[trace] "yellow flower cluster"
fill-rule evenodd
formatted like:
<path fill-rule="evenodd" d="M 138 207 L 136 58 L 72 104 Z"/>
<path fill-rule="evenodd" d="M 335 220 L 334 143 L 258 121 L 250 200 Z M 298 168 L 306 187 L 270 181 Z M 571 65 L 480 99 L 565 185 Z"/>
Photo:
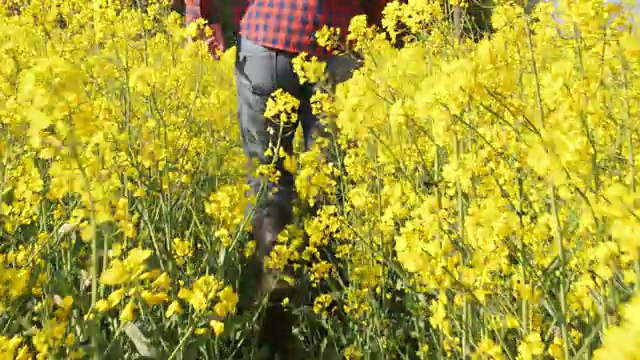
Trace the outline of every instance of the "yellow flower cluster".
<path fill-rule="evenodd" d="M 581 358 L 636 359 L 640 265 L 638 163 L 640 99 L 640 41 L 628 1 L 610 5 L 598 0 L 541 2 L 530 10 L 513 1 L 494 1 L 491 36 L 476 41 L 456 39 L 451 8 L 467 9 L 465 1 L 408 0 L 391 2 L 385 9 L 381 29 L 367 28 L 364 16 L 352 19 L 349 49 L 340 49 L 337 30 L 326 27 L 316 38 L 338 53 L 357 54 L 363 65 L 333 93 L 317 92 L 312 101 L 314 111 L 332 126 L 333 136 L 310 151 L 288 157 L 276 142 L 268 151 L 286 159 L 297 180 L 296 221 L 283 234 L 272 255 L 271 269 L 292 269 L 305 304 L 286 298 L 284 302 L 300 320 L 298 330 L 314 354 L 332 346 L 348 359 L 375 357 L 504 359 Z M 255 358 L 259 351 L 253 344 L 260 305 L 241 313 L 236 308 L 257 289 L 245 284 L 248 260 L 257 245 L 246 237 L 251 225 L 245 176 L 247 169 L 240 142 L 233 74 L 234 47 L 214 61 L 201 41 L 185 41 L 197 32 L 197 24 L 184 29 L 179 16 L 155 0 L 133 7 L 113 0 L 16 2 L 0 1 L 0 293 L 0 357 L 22 359 L 154 356 L 158 358 Z M 270 100 L 266 113 L 284 126 L 297 122 L 298 102 L 280 90 Z M 302 82 L 325 81 L 323 62 L 302 56 L 293 62 Z M 333 163 L 320 153 L 320 145 L 331 145 Z M 265 166 L 251 170 L 277 179 L 275 171 Z M 325 205 L 312 218 L 306 214 L 320 199 Z M 272 131 L 294 131 L 290 125 Z"/>

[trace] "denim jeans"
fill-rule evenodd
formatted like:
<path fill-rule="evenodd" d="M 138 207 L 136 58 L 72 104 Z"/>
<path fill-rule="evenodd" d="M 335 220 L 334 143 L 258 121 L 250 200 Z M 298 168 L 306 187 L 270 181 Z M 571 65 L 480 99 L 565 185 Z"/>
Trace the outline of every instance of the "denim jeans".
<path fill-rule="evenodd" d="M 294 135 L 298 126 L 302 127 L 305 150 L 309 150 L 317 136 L 327 136 L 328 132 L 323 123 L 312 112 L 310 100 L 319 84 L 300 84 L 299 78 L 294 71 L 293 60 L 297 54 L 264 47 L 241 36 L 238 41 L 235 71 L 237 91 L 238 116 L 245 156 L 250 163 L 265 164 L 274 164 L 280 175 L 277 183 L 250 175 L 248 180 L 254 195 L 262 194 L 262 199 L 255 205 L 254 225 L 269 212 L 278 214 L 279 219 L 274 232 L 279 232 L 291 221 L 292 203 L 295 197 L 294 176 L 284 167 L 281 158 L 274 161 L 274 157 L 265 154 L 271 144 L 280 143 L 281 148 L 290 154 L 293 150 Z M 280 129 L 280 123 L 264 117 L 267 101 L 273 92 L 280 88 L 299 100 L 298 122 L 289 124 Z M 351 76 L 356 66 L 356 61 L 346 56 L 335 56 L 325 59 L 329 85 L 333 85 L 346 80 Z M 274 244 L 258 242 L 257 249 L 260 257 L 268 255 Z M 269 128 L 274 129 L 270 134 Z"/>
<path fill-rule="evenodd" d="M 244 38 L 238 38 L 235 70 L 237 91 L 238 116 L 244 152 L 249 164 L 250 175 L 248 180 L 254 195 L 259 197 L 254 207 L 252 238 L 256 243 L 256 255 L 249 264 L 249 276 L 244 278 L 251 283 L 245 285 L 246 297 L 241 306 L 247 306 L 267 294 L 268 303 L 259 341 L 263 341 L 287 359 L 305 358 L 296 349 L 296 340 L 292 333 L 293 317 L 280 304 L 284 297 L 300 295 L 294 289 L 278 287 L 276 274 L 265 270 L 265 259 L 274 247 L 278 235 L 293 219 L 293 201 L 296 195 L 294 175 L 285 168 L 282 161 L 264 153 L 274 144 L 279 143 L 282 149 L 291 154 L 293 150 L 294 135 L 298 126 L 302 127 L 305 151 L 310 149 L 317 137 L 330 135 L 325 126 L 313 113 L 310 101 L 318 86 L 333 88 L 337 83 L 348 79 L 355 68 L 356 61 L 346 57 L 332 57 L 325 59 L 329 84 L 301 84 L 291 61 L 298 55 L 265 47 Z M 279 88 L 300 100 L 297 121 L 280 129 L 280 123 L 264 116 L 268 99 Z M 280 175 L 277 182 L 251 176 L 253 163 L 262 164 L 274 164 Z"/>

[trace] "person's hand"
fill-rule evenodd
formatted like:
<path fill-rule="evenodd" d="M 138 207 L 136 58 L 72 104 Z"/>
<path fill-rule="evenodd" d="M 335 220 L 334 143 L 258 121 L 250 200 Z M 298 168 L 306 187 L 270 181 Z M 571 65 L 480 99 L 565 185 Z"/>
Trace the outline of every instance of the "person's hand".
<path fill-rule="evenodd" d="M 213 32 L 208 36 L 205 41 L 208 47 L 209 51 L 211 55 L 215 60 L 219 59 L 221 53 L 225 51 L 225 47 L 223 35 L 222 28 L 220 24 L 212 24 L 208 25 L 209 29 Z"/>

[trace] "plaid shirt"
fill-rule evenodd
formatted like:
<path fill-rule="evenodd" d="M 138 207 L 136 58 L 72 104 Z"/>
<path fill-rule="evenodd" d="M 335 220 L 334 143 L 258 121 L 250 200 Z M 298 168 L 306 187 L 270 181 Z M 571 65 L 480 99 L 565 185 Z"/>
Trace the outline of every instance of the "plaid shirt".
<path fill-rule="evenodd" d="M 351 18 L 357 15 L 366 14 L 371 24 L 380 24 L 382 10 L 389 0 L 365 0 L 361 1 L 337 0 L 234 0 L 234 32 L 250 40 L 263 46 L 295 53 L 305 52 L 309 54 L 322 57 L 328 54 L 326 50 L 317 45 L 315 41 L 315 34 L 323 25 L 340 28 L 343 42 L 348 29 Z M 202 16 L 210 23 L 219 23 L 217 0 L 186 0 L 186 21 L 190 22 Z"/>

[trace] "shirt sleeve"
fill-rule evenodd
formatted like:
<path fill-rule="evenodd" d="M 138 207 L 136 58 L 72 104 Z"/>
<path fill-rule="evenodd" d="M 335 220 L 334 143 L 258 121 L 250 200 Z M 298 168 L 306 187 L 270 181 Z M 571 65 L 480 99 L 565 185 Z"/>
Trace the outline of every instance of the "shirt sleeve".
<path fill-rule="evenodd" d="M 364 12 L 368 19 L 369 25 L 374 25 L 381 26 L 382 15 L 382 11 L 383 11 L 386 5 L 390 0 L 365 0 L 361 2 Z"/>
<path fill-rule="evenodd" d="M 185 0 L 186 6 L 186 20 L 185 18 L 187 24 L 200 18 L 202 18 L 210 24 L 215 24 L 220 23 L 220 16 L 218 0 Z"/>
<path fill-rule="evenodd" d="M 185 7 L 186 5 L 184 0 L 172 0 L 171 6 L 171 10 L 176 12 L 184 16 L 185 14 Z"/>
<path fill-rule="evenodd" d="M 220 8 L 218 2 L 220 0 L 200 0 L 201 12 L 204 19 L 208 21 L 209 24 L 217 24 L 221 23 L 221 17 Z"/>

